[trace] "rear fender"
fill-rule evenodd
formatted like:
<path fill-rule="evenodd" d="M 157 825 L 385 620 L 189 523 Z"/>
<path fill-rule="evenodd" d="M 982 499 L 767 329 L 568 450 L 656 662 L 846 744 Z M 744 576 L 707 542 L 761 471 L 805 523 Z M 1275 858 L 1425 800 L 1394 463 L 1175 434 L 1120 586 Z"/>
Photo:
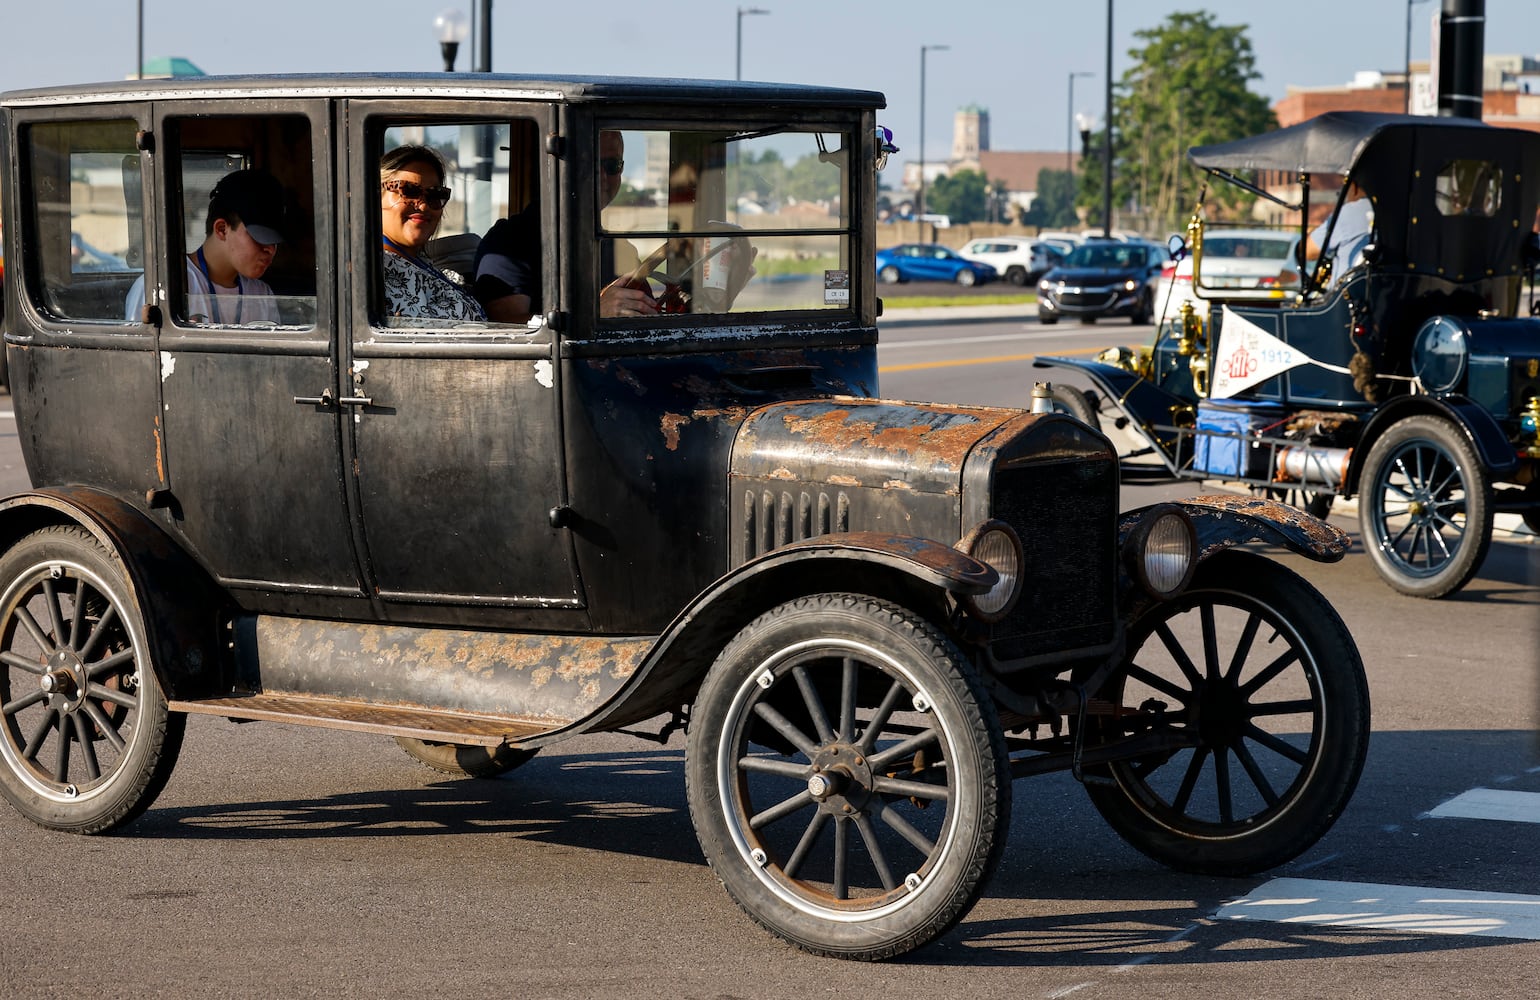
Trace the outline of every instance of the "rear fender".
<path fill-rule="evenodd" d="M 585 731 L 606 731 L 639 721 L 688 702 L 720 650 L 750 621 L 774 607 L 803 595 L 830 592 L 855 592 L 893 601 L 942 624 L 946 613 L 946 594 L 983 594 L 998 581 L 996 570 L 956 549 L 930 539 L 873 532 L 849 532 L 821 536 L 783 546 L 749 562 L 718 580 L 685 609 L 659 638 L 622 691 L 603 709 L 558 737 Z"/>
<path fill-rule="evenodd" d="M 220 587 L 160 527 L 139 510 L 108 494 L 82 487 L 60 487 L 13 495 L 0 502 L 0 547 L 8 548 L 24 536 L 47 526 L 73 524 L 82 527 L 119 558 L 127 572 L 128 583 L 143 615 L 152 668 L 168 698 L 178 700 L 212 696 L 220 691 L 219 653 L 222 623 L 227 622 L 233 607 Z"/>
<path fill-rule="evenodd" d="M 1351 457 L 1346 477 L 1345 494 L 1352 497 L 1358 490 L 1364 463 L 1375 441 L 1397 422 L 1413 415 L 1428 414 L 1442 417 L 1450 421 L 1467 437 L 1481 462 L 1493 480 L 1500 481 L 1513 474 L 1520 463 L 1516 451 L 1502 428 L 1485 408 L 1462 396 L 1453 395 L 1435 396 L 1418 394 L 1393 397 L 1377 410 L 1365 428 Z"/>

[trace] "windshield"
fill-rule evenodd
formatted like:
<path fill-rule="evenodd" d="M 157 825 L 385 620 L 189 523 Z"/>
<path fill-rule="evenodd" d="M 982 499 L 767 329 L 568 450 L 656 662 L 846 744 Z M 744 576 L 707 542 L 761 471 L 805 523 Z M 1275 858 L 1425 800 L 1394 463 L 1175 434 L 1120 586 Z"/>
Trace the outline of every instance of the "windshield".
<path fill-rule="evenodd" d="M 1063 266 L 1069 268 L 1119 269 L 1144 266 L 1147 262 L 1148 254 L 1147 248 L 1122 244 L 1096 244 L 1079 246 L 1070 253 L 1064 261 Z"/>
<path fill-rule="evenodd" d="M 734 313 L 850 307 L 850 134 L 799 130 L 787 126 L 762 129 L 606 129 L 600 135 L 601 193 L 598 239 L 603 282 L 646 283 L 664 313 Z"/>
<path fill-rule="evenodd" d="M 1253 258 L 1283 260 L 1289 258 L 1292 240 L 1288 238 L 1229 236 L 1205 236 L 1203 248 L 1205 254 L 1212 257 Z"/>

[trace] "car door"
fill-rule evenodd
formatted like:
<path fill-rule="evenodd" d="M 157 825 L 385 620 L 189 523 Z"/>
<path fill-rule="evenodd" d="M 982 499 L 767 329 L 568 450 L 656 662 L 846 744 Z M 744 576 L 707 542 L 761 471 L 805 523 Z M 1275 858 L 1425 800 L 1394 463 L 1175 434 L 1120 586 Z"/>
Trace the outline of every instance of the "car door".
<path fill-rule="evenodd" d="M 582 608 L 569 532 L 561 525 L 565 486 L 558 386 L 554 380 L 556 337 L 549 325 L 506 325 L 385 315 L 379 160 L 385 149 L 418 142 L 440 151 L 451 191 L 435 239 L 473 244 L 495 219 L 514 216 L 538 198 L 544 308 L 559 302 L 558 163 L 546 138 L 557 132 L 554 107 L 542 103 L 353 100 L 345 107 L 351 266 L 349 335 L 339 340 L 344 418 L 356 506 L 371 585 L 389 619 L 555 627 Z M 432 243 L 426 256 L 442 271 L 452 264 Z"/>
<path fill-rule="evenodd" d="M 164 210 L 156 213 L 157 243 L 164 249 L 158 279 L 145 295 L 160 319 L 159 346 L 167 489 L 161 499 L 184 542 L 247 607 L 274 612 L 360 614 L 368 609 L 345 499 L 338 410 L 321 404 L 337 385 L 331 349 L 336 327 L 335 295 L 328 277 L 334 234 L 328 149 L 328 102 L 285 100 L 280 107 L 249 99 L 168 102 L 155 109 L 156 185 Z M 234 285 L 233 308 L 206 315 L 192 307 L 193 266 L 212 270 L 203 251 L 216 183 L 240 170 L 257 170 L 275 179 L 283 192 L 283 240 L 257 284 L 244 277 Z"/>

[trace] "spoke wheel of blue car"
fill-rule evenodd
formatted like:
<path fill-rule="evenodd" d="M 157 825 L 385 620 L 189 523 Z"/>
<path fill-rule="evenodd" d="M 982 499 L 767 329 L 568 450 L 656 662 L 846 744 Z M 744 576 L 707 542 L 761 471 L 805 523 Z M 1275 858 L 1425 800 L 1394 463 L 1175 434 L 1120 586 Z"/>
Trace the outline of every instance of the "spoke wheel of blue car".
<path fill-rule="evenodd" d="M 493 778 L 513 770 L 535 757 L 538 751 L 534 749 L 521 749 L 503 745 L 493 747 L 430 741 L 406 737 L 396 737 L 397 743 L 408 755 L 435 771 L 460 777 Z"/>
<path fill-rule="evenodd" d="M 999 722 L 966 656 L 932 624 L 888 602 L 851 594 L 821 594 L 784 603 L 746 626 L 718 656 L 692 708 L 686 759 L 687 792 L 691 815 L 706 858 L 738 905 L 761 925 L 799 947 L 816 954 L 869 960 L 890 957 L 924 945 L 961 919 L 998 863 L 1007 832 L 1010 797 L 1009 767 Z"/>
<path fill-rule="evenodd" d="M 1490 546 L 1493 526 L 1493 497 L 1491 480 L 1467 438 L 1450 420 L 1432 415 L 1415 415 L 1396 422 L 1371 446 L 1364 468 L 1359 506 L 1362 541 L 1378 572 L 1392 588 L 1415 597 L 1438 598 L 1459 590 L 1476 574 Z"/>
<path fill-rule="evenodd" d="M 185 717 L 170 713 L 149 661 L 143 623 L 121 563 L 87 532 L 71 525 L 40 529 L 12 546 L 0 562 L 0 753 L 0 790 L 23 815 L 42 826 L 79 833 L 98 833 L 128 822 L 148 807 L 168 779 L 181 745 Z"/>
<path fill-rule="evenodd" d="M 958 271 L 954 279 L 957 284 L 966 287 L 970 287 L 976 284 L 978 280 L 977 274 L 970 268 L 964 267 Z"/>
<path fill-rule="evenodd" d="M 1353 793 L 1366 755 L 1370 729 L 1369 695 L 1363 668 L 1350 634 L 1330 604 L 1306 582 L 1279 564 L 1250 553 L 1227 551 L 1202 563 L 1189 590 L 1176 599 L 1150 608 L 1129 628 L 1129 659 L 1098 696 L 1111 706 L 1088 731 L 1088 743 L 1148 734 L 1173 736 L 1179 748 L 1088 770 L 1087 791 L 1099 811 L 1127 842 L 1153 859 L 1180 870 L 1211 875 L 1243 876 L 1282 864 L 1308 849 L 1331 827 Z"/>

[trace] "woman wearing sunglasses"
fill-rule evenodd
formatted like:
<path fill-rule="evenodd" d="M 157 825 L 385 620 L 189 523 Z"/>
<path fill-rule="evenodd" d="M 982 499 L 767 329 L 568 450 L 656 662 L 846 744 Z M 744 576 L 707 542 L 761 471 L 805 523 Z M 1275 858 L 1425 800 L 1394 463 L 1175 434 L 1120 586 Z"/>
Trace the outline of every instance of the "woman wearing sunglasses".
<path fill-rule="evenodd" d="M 476 299 L 446 276 L 422 255 L 438 228 L 451 193 L 445 185 L 445 169 L 439 155 L 428 146 L 408 145 L 391 150 L 381 160 L 381 182 L 383 258 L 387 316 L 484 322 L 486 316 Z"/>

